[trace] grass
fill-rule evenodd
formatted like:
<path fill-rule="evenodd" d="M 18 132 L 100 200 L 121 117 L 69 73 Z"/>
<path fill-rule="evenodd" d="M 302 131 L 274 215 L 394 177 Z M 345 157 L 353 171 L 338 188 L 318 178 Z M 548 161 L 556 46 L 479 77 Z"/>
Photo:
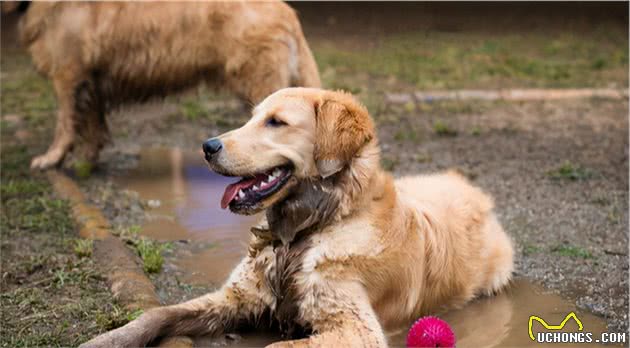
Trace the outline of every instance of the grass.
<path fill-rule="evenodd" d="M 434 133 L 438 135 L 439 136 L 450 137 L 457 136 L 458 132 L 443 121 L 439 120 L 434 122 L 433 127 Z"/>
<path fill-rule="evenodd" d="M 0 93 L 0 104 L 2 107 L 2 116 L 16 114 L 22 116 L 27 123 L 30 129 L 36 128 L 41 129 L 49 126 L 48 120 L 54 116 L 54 111 L 56 108 L 56 102 L 51 83 L 32 68 L 29 57 L 25 54 L 21 52 L 10 54 L 3 54 L 2 59 L 2 93 Z M 3 123 L 4 130 L 6 123 Z"/>
<path fill-rule="evenodd" d="M 200 100 L 196 99 L 188 98 L 180 103 L 180 111 L 185 118 L 190 121 L 195 121 L 208 116 L 208 112 L 206 108 L 202 104 Z"/>
<path fill-rule="evenodd" d="M 138 254 L 141 258 L 143 262 L 143 268 L 146 273 L 157 273 L 161 271 L 164 260 L 162 255 L 162 251 L 166 249 L 166 244 L 161 243 L 144 238 L 140 238 L 142 239 L 137 240 L 134 246 Z"/>
<path fill-rule="evenodd" d="M 564 163 L 556 168 L 551 170 L 546 173 L 551 179 L 558 180 L 567 180 L 572 181 L 585 180 L 589 179 L 593 176 L 593 172 L 590 170 L 582 167 L 578 165 L 574 164 L 569 161 L 565 161 Z"/>
<path fill-rule="evenodd" d="M 399 163 L 398 159 L 389 157 L 384 155 L 383 155 L 381 159 L 381 165 L 383 169 L 389 171 L 393 171 Z"/>
<path fill-rule="evenodd" d="M 69 203 L 54 197 L 47 180 L 28 171 L 29 158 L 45 149 L 44 141 L 50 141 L 56 104 L 50 83 L 33 70 L 26 55 L 3 52 L 0 101 L 2 112 L 1 127 L 0 220 L 3 275 L 0 279 L 0 314 L 4 319 L 0 329 L 0 347 L 75 346 L 99 333 L 122 325 L 138 316 L 142 312 L 129 312 L 117 306 L 110 294 L 106 283 L 91 260 L 92 246 L 90 242 L 76 239 L 75 228 L 69 216 Z M 379 122 L 384 122 L 382 91 L 403 88 L 415 89 L 484 88 L 509 87 L 564 87 L 605 86 L 611 83 L 621 86 L 627 85 L 628 51 L 627 36 L 601 30 L 581 37 L 568 34 L 546 35 L 529 31 L 518 35 L 433 32 L 419 32 L 375 37 L 376 45 L 363 49 L 357 49 L 325 42 L 312 44 L 325 86 L 347 90 L 358 95 Z M 202 92 L 177 102 L 179 106 L 178 121 L 182 119 L 203 124 L 211 123 L 225 129 L 233 128 L 248 119 L 247 111 L 224 110 L 211 104 L 212 99 Z M 163 253 L 170 245 L 138 237 L 139 227 L 132 227 L 119 233 L 141 257 L 146 273 L 159 272 L 163 263 Z M 402 105 L 402 113 L 432 114 L 447 119 L 450 114 L 475 113 L 494 103 L 445 101 Z M 549 177 L 566 180 L 581 180 L 590 177 L 590 171 L 567 162 L 549 172 Z M 588 250 L 575 246 L 561 245 L 550 251 L 562 256 L 588 259 L 593 257 Z M 442 120 L 433 124 L 433 131 L 440 136 L 453 136 L 458 132 Z M 400 141 L 419 141 L 421 133 L 412 129 L 401 131 L 393 137 Z M 33 135 L 27 144 L 21 144 L 13 137 L 18 127 L 32 131 Z M 386 170 L 394 170 L 400 162 L 397 158 L 383 155 L 382 164 Z M 524 246 L 523 254 L 541 253 L 540 246 Z M 413 158 L 418 162 L 432 162 L 431 155 L 418 155 Z M 610 209 L 609 220 L 619 221 L 621 212 Z M 17 125 L 4 117 L 17 114 L 23 124 Z M 182 284 L 182 288 L 192 292 L 192 286 Z M 390 123 L 398 123 L 401 119 L 391 118 Z M 482 133 L 473 128 L 470 134 Z"/>
<path fill-rule="evenodd" d="M 75 176 L 80 179 L 85 179 L 90 177 L 94 169 L 94 165 L 90 161 L 82 160 L 76 160 L 73 164 L 73 171 Z"/>
<path fill-rule="evenodd" d="M 394 134 L 394 140 L 401 142 L 407 141 L 410 142 L 417 143 L 421 142 L 421 136 L 417 130 L 413 129 L 408 129 L 400 130 Z"/>
<path fill-rule="evenodd" d="M 211 91 L 202 86 L 197 89 L 195 93 L 186 96 L 180 101 L 175 98 L 167 98 L 179 105 L 179 113 L 173 116 L 173 122 L 177 122 L 183 117 L 185 121 L 201 124 L 209 123 L 222 129 L 226 130 L 234 128 L 245 123 L 249 117 L 247 112 L 243 112 L 242 108 L 226 101 L 234 96 L 227 94 L 222 94 L 216 91 Z M 237 101 L 236 105 L 241 105 Z"/>
<path fill-rule="evenodd" d="M 565 245 L 559 245 L 552 248 L 551 251 L 556 254 L 563 256 L 578 258 L 586 259 L 590 259 L 594 258 L 592 254 L 587 250 L 583 248 L 577 246 Z"/>
<path fill-rule="evenodd" d="M 1 248 L 2 252 L 3 276 L 0 281 L 0 311 L 3 318 L 14 318 L 4 321 L 0 329 L 0 347 L 59 346 L 75 346 L 104 331 L 126 323 L 125 311 L 117 307 L 109 291 L 108 286 L 91 259 L 91 242 L 76 239 L 75 227 L 69 213 L 70 208 L 67 202 L 55 198 L 48 183 L 42 176 L 30 174 L 28 168 L 31 153 L 23 146 L 12 144 L 7 136 L 3 136 L 0 153 L 2 168 L 0 187 L 2 194 L 0 228 L 2 232 Z M 110 324 L 102 325 L 93 321 L 95 317 L 105 318 Z"/>
<path fill-rule="evenodd" d="M 141 230 L 139 226 L 135 225 L 117 231 L 115 231 L 115 234 L 133 248 L 143 262 L 143 268 L 146 273 L 151 274 L 160 272 L 164 263 L 163 252 L 173 247 L 171 243 L 164 243 L 152 240 L 145 237 L 139 236 Z"/>
<path fill-rule="evenodd" d="M 84 257 L 89 257 L 92 255 L 93 249 L 93 240 L 85 239 L 77 239 L 74 244 L 74 251 L 75 255 L 81 258 Z"/>
<path fill-rule="evenodd" d="M 503 87 L 550 87 L 605 86 L 612 81 L 621 86 L 627 85 L 628 51 L 627 33 L 619 31 L 616 26 L 581 35 L 569 33 L 546 33 L 534 31 L 517 34 L 508 34 L 428 32 L 420 31 L 376 37 L 376 45 L 353 47 L 343 46 L 324 41 L 312 45 L 317 62 L 323 72 L 325 85 L 352 85 L 343 77 L 366 73 L 373 77 L 400 81 L 419 89 L 490 88 Z"/>
<path fill-rule="evenodd" d="M 529 256 L 535 254 L 536 254 L 542 251 L 542 250 L 543 249 L 538 246 L 530 244 L 525 244 L 523 247 L 522 251 L 525 256 Z"/>
<path fill-rule="evenodd" d="M 0 347 L 75 346 L 98 334 L 126 323 L 130 314 L 117 306 L 109 291 L 107 284 L 90 257 L 91 243 L 76 239 L 75 228 L 68 203 L 55 197 L 49 183 L 43 175 L 33 173 L 28 169 L 31 157 L 45 149 L 45 144 L 38 139 L 47 139 L 53 125 L 55 105 L 49 83 L 33 71 L 25 56 L 12 56 L 7 59 L 3 51 L 1 82 L 2 90 L 0 102 L 3 118 L 7 115 L 18 115 L 23 122 L 2 122 L 0 148 L 0 214 L 0 228 L 2 235 L 0 246 L 3 273 L 0 279 L 0 316 L 4 319 L 0 329 Z M 13 134 L 23 127 L 29 129 L 34 135 L 28 143 L 20 143 Z M 93 318 L 103 318 L 100 322 Z"/>
<path fill-rule="evenodd" d="M 433 160 L 431 155 L 427 153 L 418 153 L 420 154 L 415 154 L 413 157 L 414 160 L 419 163 L 428 163 L 433 161 L 431 160 Z"/>

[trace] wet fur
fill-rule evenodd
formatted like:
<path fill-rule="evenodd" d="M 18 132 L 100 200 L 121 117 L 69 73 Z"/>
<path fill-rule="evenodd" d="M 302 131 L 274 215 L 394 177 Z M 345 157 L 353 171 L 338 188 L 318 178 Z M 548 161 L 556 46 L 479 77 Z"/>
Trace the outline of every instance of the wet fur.
<path fill-rule="evenodd" d="M 266 215 L 272 239 L 278 240 L 285 245 L 293 242 L 298 234 L 306 234 L 320 230 L 332 220 L 339 205 L 339 200 L 333 191 L 334 179 L 325 179 L 321 180 L 303 180 L 294 188 L 289 196 L 280 202 L 272 206 L 266 211 Z"/>
<path fill-rule="evenodd" d="M 283 2 L 211 2 L 163 2 L 151 3 L 129 2 L 35 2 L 29 5 L 20 22 L 21 40 L 30 53 L 36 69 L 52 80 L 58 102 L 57 125 L 55 137 L 46 154 L 36 157 L 32 163 L 32 168 L 41 169 L 57 165 L 79 140 L 83 148 L 81 157 L 94 162 L 108 138 L 105 116 L 108 111 L 120 105 L 133 102 L 143 102 L 151 98 L 160 97 L 195 86 L 202 82 L 226 87 L 247 102 L 256 103 L 274 91 L 291 86 L 320 86 L 320 81 L 315 62 L 304 37 L 295 12 Z M 3 11 L 16 10 L 17 6 L 7 6 L 3 5 Z"/>
<path fill-rule="evenodd" d="M 297 182 L 277 194 L 279 198 L 263 200 L 258 209 L 267 209 L 264 219 L 254 227 L 248 255 L 236 268 L 222 288 L 215 292 L 183 304 L 152 310 L 130 324 L 87 342 L 86 347 L 123 346 L 129 342 L 139 346 L 158 336 L 216 334 L 237 328 L 239 323 L 252 323 L 268 312 L 288 338 L 307 331 L 307 338 L 274 343 L 273 347 L 387 347 L 386 331 L 398 329 L 417 317 L 461 306 L 479 295 L 490 295 L 502 290 L 511 279 L 513 251 L 510 240 L 494 216 L 492 199 L 460 175 L 452 172 L 395 179 L 380 168 L 379 150 L 373 123 L 366 109 L 347 93 L 298 88 L 277 91 L 256 107 L 252 118 L 245 126 L 220 136 L 225 148 L 209 162 L 210 168 L 234 175 L 253 173 L 291 161 L 294 165 L 293 177 Z M 265 121 L 271 115 L 285 119 L 287 126 L 280 128 L 268 128 Z"/>

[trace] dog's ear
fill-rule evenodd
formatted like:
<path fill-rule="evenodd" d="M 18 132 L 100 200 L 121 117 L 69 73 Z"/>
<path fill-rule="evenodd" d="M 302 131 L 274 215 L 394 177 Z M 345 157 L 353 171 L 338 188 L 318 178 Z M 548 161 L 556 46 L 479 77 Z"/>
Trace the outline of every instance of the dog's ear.
<path fill-rule="evenodd" d="M 316 136 L 314 152 L 314 158 L 319 173 L 324 179 L 338 172 L 345 167 L 365 144 L 374 138 L 374 126 L 366 108 L 357 101 L 349 94 L 342 92 L 327 92 L 315 103 L 316 127 Z"/>

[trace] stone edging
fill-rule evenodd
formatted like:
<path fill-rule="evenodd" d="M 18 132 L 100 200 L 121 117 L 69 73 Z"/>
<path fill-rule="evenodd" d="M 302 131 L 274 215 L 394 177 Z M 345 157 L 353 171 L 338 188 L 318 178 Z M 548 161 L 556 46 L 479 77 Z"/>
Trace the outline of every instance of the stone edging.
<path fill-rule="evenodd" d="M 118 238 L 111 233 L 111 226 L 98 208 L 92 204 L 88 203 L 86 197 L 73 180 L 60 172 L 52 170 L 47 172 L 47 176 L 58 196 L 70 202 L 73 218 L 79 228 L 79 234 L 81 238 L 93 240 L 93 257 L 99 268 L 103 270 L 114 298 L 128 310 L 147 310 L 161 305 L 153 284 L 142 270 L 138 257 Z M 183 348 L 192 347 L 192 340 L 187 337 L 172 337 L 162 341 L 159 347 L 179 347 Z"/>
<path fill-rule="evenodd" d="M 385 102 L 395 104 L 418 103 L 445 100 L 506 100 L 517 101 L 540 100 L 550 100 L 584 98 L 596 98 L 619 99 L 628 98 L 628 89 L 601 89 L 580 88 L 576 89 L 510 89 L 488 90 L 463 90 L 441 91 L 420 91 L 413 93 L 385 93 Z"/>

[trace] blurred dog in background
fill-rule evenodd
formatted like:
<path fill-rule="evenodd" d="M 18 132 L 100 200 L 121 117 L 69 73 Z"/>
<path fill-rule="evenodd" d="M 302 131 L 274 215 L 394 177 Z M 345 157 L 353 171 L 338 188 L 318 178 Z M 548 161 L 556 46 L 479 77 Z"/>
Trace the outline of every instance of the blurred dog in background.
<path fill-rule="evenodd" d="M 281 2 L 231 2 L 187 2 L 183 3 L 163 2 L 150 3 L 140 2 L 35 2 L 25 7 L 17 3 L 3 3 L 3 12 L 18 9 L 25 11 L 20 23 L 21 40 L 30 53 L 37 70 L 52 80 L 58 103 L 57 122 L 54 139 L 46 153 L 32 159 L 31 168 L 42 169 L 57 165 L 74 146 L 77 136 L 85 140 L 80 155 L 86 160 L 95 161 L 108 136 L 105 113 L 112 108 L 127 102 L 141 102 L 153 97 L 159 97 L 191 87 L 203 82 L 226 87 L 247 102 L 256 103 L 276 90 L 291 86 L 320 87 L 320 82 L 317 67 L 303 34 L 296 14 L 289 6 Z"/>

